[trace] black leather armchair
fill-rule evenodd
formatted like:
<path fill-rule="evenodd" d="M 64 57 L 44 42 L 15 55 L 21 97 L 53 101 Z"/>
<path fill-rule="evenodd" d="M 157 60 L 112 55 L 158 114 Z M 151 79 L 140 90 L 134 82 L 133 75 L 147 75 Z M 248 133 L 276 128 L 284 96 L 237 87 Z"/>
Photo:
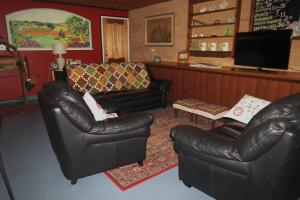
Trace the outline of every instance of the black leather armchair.
<path fill-rule="evenodd" d="M 130 114 L 102 121 L 95 121 L 89 109 L 80 95 L 70 88 L 65 82 L 54 81 L 45 85 L 43 89 L 39 94 L 39 101 L 43 116 L 48 132 L 52 147 L 60 164 L 62 171 L 65 177 L 70 180 L 72 184 L 75 184 L 78 178 L 87 176 L 131 163 L 137 162 L 141 165 L 146 156 L 146 142 L 150 132 L 150 125 L 152 121 L 152 116 L 141 113 Z M 105 109 L 110 111 L 110 108 Z"/>
<path fill-rule="evenodd" d="M 178 154 L 179 160 L 179 179 L 183 181 L 185 185 L 195 187 L 217 199 L 236 200 L 281 200 L 286 199 L 290 200 L 299 198 L 300 188 L 300 93 L 298 93 L 274 102 L 262 110 L 245 126 L 236 122 L 229 124 L 207 131 L 191 126 L 180 126 L 176 127 L 171 130 L 171 136 L 174 140 L 174 147 Z"/>

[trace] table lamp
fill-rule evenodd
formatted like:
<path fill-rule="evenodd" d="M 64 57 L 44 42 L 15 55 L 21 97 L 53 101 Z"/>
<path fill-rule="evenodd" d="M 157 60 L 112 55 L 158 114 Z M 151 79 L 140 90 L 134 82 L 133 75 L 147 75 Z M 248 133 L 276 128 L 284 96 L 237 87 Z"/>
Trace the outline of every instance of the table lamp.
<path fill-rule="evenodd" d="M 54 56 L 55 55 L 57 55 L 57 64 L 59 68 L 59 70 L 63 70 L 63 68 L 65 64 L 65 60 L 62 56 L 64 53 L 65 55 L 67 51 L 66 50 L 66 46 L 62 43 L 54 43 L 52 48 Z"/>

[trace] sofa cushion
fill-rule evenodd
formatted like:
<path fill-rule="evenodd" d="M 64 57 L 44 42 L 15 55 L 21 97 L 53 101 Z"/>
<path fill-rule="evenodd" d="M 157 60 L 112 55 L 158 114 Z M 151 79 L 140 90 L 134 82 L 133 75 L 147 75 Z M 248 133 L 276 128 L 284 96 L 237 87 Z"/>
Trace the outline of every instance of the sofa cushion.
<path fill-rule="evenodd" d="M 110 64 L 83 64 L 71 65 L 67 66 L 67 70 L 69 79 L 69 84 L 76 90 L 84 93 L 89 92 L 93 94 L 96 93 L 110 91 L 138 90 L 147 88 L 150 84 L 150 79 L 145 65 L 140 63 L 136 64 L 132 63 L 122 63 L 118 64 L 114 63 Z"/>

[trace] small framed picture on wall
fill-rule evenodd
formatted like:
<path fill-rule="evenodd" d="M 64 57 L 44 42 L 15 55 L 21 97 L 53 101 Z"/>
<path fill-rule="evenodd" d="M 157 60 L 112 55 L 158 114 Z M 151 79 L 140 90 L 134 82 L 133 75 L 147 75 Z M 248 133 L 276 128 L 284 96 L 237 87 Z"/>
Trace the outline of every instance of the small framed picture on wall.
<path fill-rule="evenodd" d="M 189 63 L 190 52 L 188 51 L 179 51 L 178 54 L 177 62 L 180 63 Z"/>
<path fill-rule="evenodd" d="M 67 62 L 67 66 L 68 65 L 81 64 L 81 60 L 67 59 L 66 64 Z"/>
<path fill-rule="evenodd" d="M 166 14 L 154 16 L 146 17 L 145 20 L 145 45 L 156 46 L 173 46 L 174 42 L 174 14 L 172 13 L 170 14 Z"/>

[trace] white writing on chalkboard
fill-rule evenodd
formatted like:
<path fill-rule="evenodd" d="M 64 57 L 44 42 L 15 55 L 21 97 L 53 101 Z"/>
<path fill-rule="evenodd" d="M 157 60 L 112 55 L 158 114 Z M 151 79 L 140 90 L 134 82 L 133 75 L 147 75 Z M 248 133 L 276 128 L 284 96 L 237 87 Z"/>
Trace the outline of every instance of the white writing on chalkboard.
<path fill-rule="evenodd" d="M 287 7 L 288 9 L 289 4 L 294 1 L 300 1 L 298 0 L 255 0 L 255 8 L 253 18 L 253 31 L 264 30 L 273 30 L 282 29 L 288 27 L 293 21 L 298 20 L 299 17 L 294 15 L 294 13 L 289 13 Z M 299 12 L 300 14 L 300 9 Z"/>

